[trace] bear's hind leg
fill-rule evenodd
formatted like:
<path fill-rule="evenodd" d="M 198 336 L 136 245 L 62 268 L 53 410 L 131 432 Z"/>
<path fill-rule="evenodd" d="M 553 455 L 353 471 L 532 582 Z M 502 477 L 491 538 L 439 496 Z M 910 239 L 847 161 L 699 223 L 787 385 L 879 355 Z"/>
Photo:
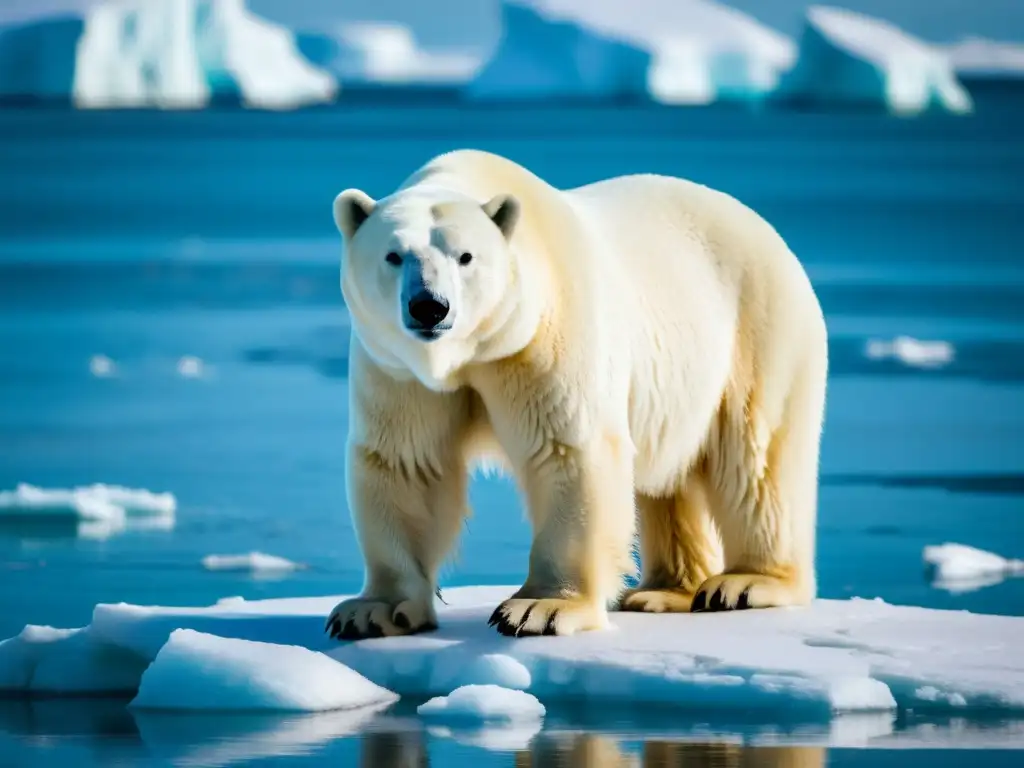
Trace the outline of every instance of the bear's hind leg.
<path fill-rule="evenodd" d="M 643 495 L 638 496 L 637 501 L 641 556 L 642 579 L 638 587 L 627 592 L 621 602 L 621 610 L 658 613 L 669 612 L 688 612 L 697 589 L 710 575 L 721 570 L 721 546 L 711 521 L 702 484 L 698 478 L 692 476 L 684 489 L 673 497 L 659 498 Z"/>
<path fill-rule="evenodd" d="M 709 497 L 713 515 L 723 539 L 726 571 L 703 582 L 694 599 L 692 611 L 713 611 L 809 604 L 815 595 L 815 539 L 819 451 L 825 392 L 825 372 L 811 366 L 801 371 L 795 386 L 788 391 L 779 425 L 772 429 L 756 401 L 749 399 L 742 405 L 724 401 L 709 440 L 707 455 Z"/>

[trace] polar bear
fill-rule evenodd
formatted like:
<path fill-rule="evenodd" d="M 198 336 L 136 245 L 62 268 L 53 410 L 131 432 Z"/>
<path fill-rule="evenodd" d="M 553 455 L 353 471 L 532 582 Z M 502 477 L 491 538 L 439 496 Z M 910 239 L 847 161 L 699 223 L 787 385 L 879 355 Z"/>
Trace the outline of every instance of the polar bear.
<path fill-rule="evenodd" d="M 567 635 L 608 626 L 608 609 L 654 612 L 697 612 L 805 604 L 815 596 L 815 536 L 820 436 L 823 428 L 828 353 L 826 328 L 819 302 L 797 258 L 769 223 L 731 196 L 688 181 L 651 174 L 620 177 L 560 191 L 509 158 L 462 149 L 433 158 L 383 200 L 349 188 L 334 198 L 334 219 L 343 241 L 341 289 L 351 315 L 350 424 L 346 453 L 347 496 L 365 566 L 363 592 L 333 609 L 324 628 L 334 637 L 351 639 L 412 633 L 437 628 L 434 599 L 439 571 L 467 516 L 467 483 L 474 463 L 496 459 L 515 477 L 527 507 L 533 535 L 526 578 L 521 588 L 496 608 L 490 622 L 504 636 Z M 634 572 L 637 529 L 641 559 L 640 584 L 624 593 L 624 578 Z"/>

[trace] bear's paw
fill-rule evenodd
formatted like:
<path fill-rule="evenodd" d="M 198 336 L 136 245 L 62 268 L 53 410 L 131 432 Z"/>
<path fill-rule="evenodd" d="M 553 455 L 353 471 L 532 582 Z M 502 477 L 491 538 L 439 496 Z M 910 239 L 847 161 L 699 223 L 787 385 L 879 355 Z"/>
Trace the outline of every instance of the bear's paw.
<path fill-rule="evenodd" d="M 340 602 L 332 611 L 325 623 L 325 629 L 333 639 L 353 640 L 420 633 L 437 630 L 437 623 L 433 611 L 417 602 L 409 600 L 393 603 L 376 599 L 354 598 Z"/>
<path fill-rule="evenodd" d="M 808 602 L 794 579 L 758 573 L 727 573 L 711 577 L 702 584 L 694 597 L 691 608 L 691 612 L 712 612 L 799 605 Z"/>
<path fill-rule="evenodd" d="M 487 623 L 496 628 L 500 634 L 511 637 L 526 637 L 546 635 L 568 636 L 583 631 L 602 629 L 608 626 L 607 611 L 602 607 L 582 598 L 547 598 L 543 599 L 511 598 L 498 605 Z"/>

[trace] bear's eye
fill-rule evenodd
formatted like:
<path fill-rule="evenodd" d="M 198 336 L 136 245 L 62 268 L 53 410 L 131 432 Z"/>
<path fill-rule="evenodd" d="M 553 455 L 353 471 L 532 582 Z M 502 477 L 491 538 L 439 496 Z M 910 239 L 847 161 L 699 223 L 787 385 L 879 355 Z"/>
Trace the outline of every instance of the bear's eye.
<path fill-rule="evenodd" d="M 472 261 L 473 257 L 471 253 L 466 252 L 462 254 L 459 258 L 459 265 L 468 265 Z"/>
<path fill-rule="evenodd" d="M 402 257 L 398 253 L 394 252 L 389 252 L 386 256 L 387 263 L 393 266 L 401 266 L 402 262 Z"/>

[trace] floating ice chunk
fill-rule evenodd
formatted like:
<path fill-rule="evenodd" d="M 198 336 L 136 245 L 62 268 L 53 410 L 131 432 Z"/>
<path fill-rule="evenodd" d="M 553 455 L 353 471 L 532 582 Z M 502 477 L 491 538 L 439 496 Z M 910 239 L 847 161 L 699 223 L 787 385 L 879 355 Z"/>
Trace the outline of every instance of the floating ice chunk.
<path fill-rule="evenodd" d="M 930 340 L 924 341 L 905 336 L 899 336 L 891 341 L 876 339 L 869 340 L 865 347 L 865 355 L 870 359 L 878 360 L 891 358 L 909 367 L 922 368 L 941 368 L 952 362 L 955 356 L 955 348 L 951 343 L 940 340 Z"/>
<path fill-rule="evenodd" d="M 254 551 L 246 554 L 234 555 L 207 555 L 202 560 L 202 566 L 208 570 L 223 571 L 288 571 L 303 568 L 303 565 L 284 558 Z"/>
<path fill-rule="evenodd" d="M 944 50 L 913 37 L 890 23 L 851 11 L 823 6 L 813 6 L 808 9 L 796 64 L 780 81 L 777 95 L 782 98 L 825 104 L 855 104 L 883 106 L 898 114 L 914 114 L 933 107 L 956 113 L 967 113 L 973 110 L 971 97 L 956 76 L 949 56 Z"/>
<path fill-rule="evenodd" d="M 136 655 L 119 648 L 95 642 L 88 629 L 57 629 L 50 627 L 29 625 L 16 637 L 0 642 L 0 691 L 32 692 L 38 694 L 131 692 L 135 690 L 147 662 Z"/>
<path fill-rule="evenodd" d="M 970 37 L 946 48 L 955 70 L 959 73 L 965 75 L 1011 78 L 1024 78 L 1024 43 L 1016 42 L 1005 42 L 976 37 Z"/>
<path fill-rule="evenodd" d="M 997 554 L 960 544 L 952 543 L 924 547 L 923 558 L 933 580 L 933 586 L 955 593 L 971 591 L 996 584 L 1009 577 L 1024 575 L 1024 561 L 1005 558 Z"/>
<path fill-rule="evenodd" d="M 141 709 L 264 711 L 317 711 L 360 708 L 395 701 L 397 696 L 365 679 L 357 673 L 323 654 L 300 647 L 218 637 L 187 629 L 180 629 L 173 632 L 142 677 L 137 695 L 130 706 Z"/>
<path fill-rule="evenodd" d="M 90 373 L 97 378 L 108 378 L 116 374 L 116 366 L 113 361 L 105 355 L 99 354 L 91 357 L 89 363 Z"/>
<path fill-rule="evenodd" d="M 177 371 L 180 376 L 184 378 L 200 378 L 203 376 L 205 367 L 203 362 L 200 358 L 190 355 L 185 355 L 178 360 L 177 367 Z"/>
<path fill-rule="evenodd" d="M 426 634 L 341 643 L 326 638 L 323 621 L 342 596 L 255 601 L 232 601 L 203 608 L 159 608 L 118 605 L 97 605 L 88 629 L 88 641 L 146 661 L 154 659 L 176 629 L 189 628 L 205 634 L 320 650 L 379 686 L 403 695 L 427 698 L 446 695 L 466 682 L 457 672 L 459 666 L 472 671 L 472 684 L 514 688 L 529 680 L 525 690 L 543 702 L 582 698 L 617 705 L 662 705 L 722 712 L 786 711 L 794 720 L 832 719 L 839 714 L 911 708 L 940 711 L 958 710 L 1024 711 L 1024 658 L 1015 650 L 1024 646 L 1024 618 L 895 606 L 876 600 L 819 600 L 804 608 L 709 614 L 611 614 L 612 629 L 571 636 L 508 640 L 486 625 L 494 606 L 514 591 L 514 587 L 473 587 L 445 590 L 446 605 L 437 602 L 440 629 Z M 923 700 L 917 691 L 930 686 L 943 694 Z M 58 642 L 38 653 L 61 652 Z"/>
<path fill-rule="evenodd" d="M 129 488 L 113 485 L 97 484 L 69 489 L 45 489 L 21 482 L 14 491 L 0 491 L 0 517 L 36 518 L 41 517 L 77 519 L 115 524 L 121 522 L 128 516 L 173 518 L 177 505 L 176 498 L 170 493 L 153 493 L 147 490 Z"/>
<path fill-rule="evenodd" d="M 505 33 L 497 51 L 467 91 L 475 97 L 577 95 L 589 96 L 644 95 L 665 103 L 704 104 L 721 99 L 758 99 L 769 93 L 795 58 L 794 42 L 736 10 L 709 0 L 589 0 L 516 0 L 503 5 Z"/>
<path fill-rule="evenodd" d="M 519 690 L 505 688 L 495 685 L 467 685 L 456 689 L 446 696 L 433 698 L 418 707 L 417 711 L 421 716 L 435 720 L 454 722 L 475 722 L 500 721 L 517 722 L 543 719 L 546 709 L 534 696 Z"/>

